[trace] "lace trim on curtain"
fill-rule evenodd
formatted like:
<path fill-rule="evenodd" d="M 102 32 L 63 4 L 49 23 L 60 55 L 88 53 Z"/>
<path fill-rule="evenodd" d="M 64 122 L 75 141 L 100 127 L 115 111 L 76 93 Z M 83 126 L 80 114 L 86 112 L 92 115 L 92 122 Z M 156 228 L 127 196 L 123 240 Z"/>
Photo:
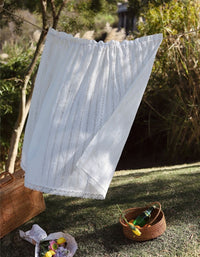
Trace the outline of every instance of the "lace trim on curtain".
<path fill-rule="evenodd" d="M 29 188 L 33 190 L 39 191 L 47 194 L 51 194 L 63 196 L 76 197 L 86 198 L 95 199 L 104 200 L 105 198 L 100 194 L 93 194 L 85 192 L 79 191 L 71 191 L 55 188 L 51 188 L 43 186 L 41 186 L 34 184 L 34 185 L 28 182 L 25 182 L 25 187 Z"/>

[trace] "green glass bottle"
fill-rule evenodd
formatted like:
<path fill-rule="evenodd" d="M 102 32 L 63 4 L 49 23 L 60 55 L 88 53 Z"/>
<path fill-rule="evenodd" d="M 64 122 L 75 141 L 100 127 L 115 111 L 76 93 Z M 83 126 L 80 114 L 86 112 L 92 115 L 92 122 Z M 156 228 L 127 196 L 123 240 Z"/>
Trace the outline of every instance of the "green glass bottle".
<path fill-rule="evenodd" d="M 143 227 L 149 220 L 151 216 L 152 211 L 157 207 L 155 205 L 151 207 L 144 211 L 138 216 L 136 218 L 133 222 L 134 225 L 139 225 L 137 226 Z"/>

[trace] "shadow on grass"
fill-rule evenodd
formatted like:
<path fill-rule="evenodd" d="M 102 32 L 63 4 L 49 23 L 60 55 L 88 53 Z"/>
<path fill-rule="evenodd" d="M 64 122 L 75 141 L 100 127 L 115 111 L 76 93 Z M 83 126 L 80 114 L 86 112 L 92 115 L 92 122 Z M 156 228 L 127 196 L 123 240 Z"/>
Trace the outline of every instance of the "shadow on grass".
<path fill-rule="evenodd" d="M 79 256 L 83 256 L 80 254 L 86 254 L 86 251 L 84 251 L 84 245 L 90 246 L 92 241 L 95 248 L 95 245 L 101 248 L 100 252 L 107 254 L 115 252 L 115 253 L 120 251 L 122 247 L 127 245 L 134 244 L 134 242 L 125 238 L 123 234 L 122 229 L 119 223 L 116 223 L 109 226 L 105 226 L 104 228 L 96 230 L 93 232 L 88 234 L 78 235 L 76 237 L 77 242 L 82 242 L 79 245 L 80 250 L 79 251 Z"/>
<path fill-rule="evenodd" d="M 194 174 L 175 175 L 177 177 L 172 179 L 164 177 L 163 179 L 159 178 L 152 181 L 140 182 L 134 180 L 135 174 L 126 175 L 126 180 L 128 177 L 128 182 L 123 185 L 113 185 L 109 190 L 105 200 L 94 200 L 55 196 L 48 196 L 45 198 L 46 204 L 46 211 L 42 214 L 35 218 L 45 223 L 48 225 L 50 220 L 65 220 L 66 223 L 70 225 L 76 220 L 89 219 L 99 215 L 102 216 L 104 211 L 112 209 L 114 215 L 116 215 L 116 205 L 118 204 L 123 208 L 129 208 L 137 206 L 143 206 L 145 204 L 157 201 L 161 202 L 163 209 L 170 220 L 179 218 L 175 216 L 171 216 L 172 209 L 176 210 L 176 212 L 185 211 L 193 211 L 198 213 L 200 202 L 199 193 L 200 195 L 200 172 L 198 172 Z M 121 180 L 121 175 L 117 177 L 113 180 Z M 195 206 L 197 207 L 195 211 Z M 124 179 L 123 175 L 122 179 Z"/>
<path fill-rule="evenodd" d="M 122 210 L 133 207 L 146 206 L 146 204 L 156 201 L 160 202 L 166 218 L 167 225 L 172 226 L 173 224 L 190 223 L 194 221 L 195 225 L 199 222 L 200 210 L 200 165 L 192 165 L 196 172 L 172 173 L 168 171 L 177 171 L 183 168 L 165 169 L 162 170 L 163 176 L 160 170 L 153 170 L 145 173 L 135 172 L 131 172 L 125 175 L 118 175 L 114 177 L 105 200 L 95 200 L 49 195 L 45 195 L 46 211 L 31 220 L 19 228 L 25 231 L 29 230 L 35 222 L 39 224 L 48 234 L 54 232 L 61 231 L 65 231 L 73 235 L 77 240 L 79 247 L 76 256 L 98 256 L 96 253 L 99 252 L 99 256 L 109 256 L 112 252 L 117 254 L 123 247 L 136 245 L 143 243 L 133 242 L 125 238 L 122 232 L 122 228 L 118 221 L 119 215 L 116 205 L 119 204 Z M 17 229 L 6 236 L 1 240 L 2 256 L 7 257 L 19 257 L 32 256 L 33 246 L 19 238 Z"/>

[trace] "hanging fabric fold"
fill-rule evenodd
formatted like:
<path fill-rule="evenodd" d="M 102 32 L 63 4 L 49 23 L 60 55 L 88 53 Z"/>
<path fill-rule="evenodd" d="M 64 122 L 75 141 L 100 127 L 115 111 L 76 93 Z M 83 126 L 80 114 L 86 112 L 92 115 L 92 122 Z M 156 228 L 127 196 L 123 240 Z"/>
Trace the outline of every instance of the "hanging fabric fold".
<path fill-rule="evenodd" d="M 47 193 L 89 198 L 104 199 L 113 176 L 116 167 L 146 87 L 157 51 L 162 40 L 162 34 L 143 37 L 132 41 L 117 42 L 113 41 L 106 43 L 76 38 L 68 34 L 50 29 L 48 33 L 37 76 L 28 120 L 26 128 L 23 146 L 21 167 L 25 170 L 25 186 Z"/>

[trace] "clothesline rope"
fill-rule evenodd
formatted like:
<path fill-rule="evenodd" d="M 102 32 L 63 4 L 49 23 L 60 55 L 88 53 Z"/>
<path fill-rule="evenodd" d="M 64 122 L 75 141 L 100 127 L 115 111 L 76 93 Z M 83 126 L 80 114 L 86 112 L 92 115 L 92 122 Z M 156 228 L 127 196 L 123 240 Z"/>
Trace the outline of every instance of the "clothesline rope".
<path fill-rule="evenodd" d="M 35 24 L 31 22 L 20 16 L 9 11 L 3 7 L 2 9 L 6 12 L 11 15 L 19 18 L 29 24 L 36 27 L 41 30 L 46 32 L 48 31 Z"/>
<path fill-rule="evenodd" d="M 10 14 L 11 15 L 15 16 L 19 18 L 25 22 L 29 23 L 30 25 L 34 26 L 43 31 L 47 32 L 46 30 L 39 26 L 31 22 L 20 16 L 9 11 L 3 7 L 2 9 L 6 12 Z M 182 33 L 179 33 L 174 35 L 170 35 L 163 38 L 164 39 L 166 39 L 176 37 L 185 35 L 198 32 L 200 31 L 200 28 L 193 30 Z"/>

